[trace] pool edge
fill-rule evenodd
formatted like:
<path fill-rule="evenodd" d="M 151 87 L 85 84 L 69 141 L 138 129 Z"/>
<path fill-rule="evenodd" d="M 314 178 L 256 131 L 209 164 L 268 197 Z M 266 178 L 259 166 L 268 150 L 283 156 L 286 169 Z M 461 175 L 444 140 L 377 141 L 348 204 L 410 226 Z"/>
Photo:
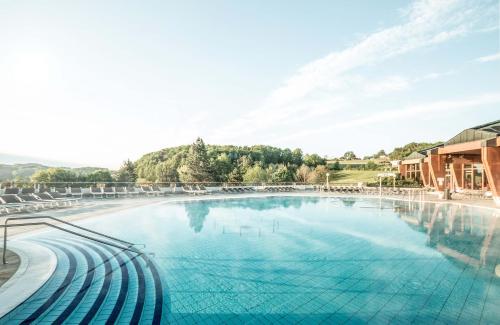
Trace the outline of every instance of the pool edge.
<path fill-rule="evenodd" d="M 20 259 L 20 264 L 17 270 L 8 281 L 0 287 L 0 300 L 3 304 L 0 304 L 0 318 L 2 318 L 31 296 L 50 279 L 56 268 L 57 264 L 57 257 L 51 250 L 41 245 L 26 241 L 17 240 L 9 241 L 9 249 L 19 255 Z"/>

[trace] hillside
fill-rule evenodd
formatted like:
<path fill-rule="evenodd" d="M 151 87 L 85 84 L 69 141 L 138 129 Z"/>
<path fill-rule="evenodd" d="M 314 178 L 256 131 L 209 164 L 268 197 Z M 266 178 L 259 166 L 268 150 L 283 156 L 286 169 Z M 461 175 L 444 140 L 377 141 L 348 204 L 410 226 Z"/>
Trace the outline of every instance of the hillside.
<path fill-rule="evenodd" d="M 40 170 L 46 170 L 52 167 L 36 163 L 24 163 L 22 164 L 0 164 L 0 181 L 23 180 L 30 180 L 31 176 L 35 173 Z M 75 168 L 61 167 L 64 169 L 73 171 L 76 175 L 87 175 L 92 173 L 98 170 L 107 170 L 103 168 L 91 167 L 83 167 Z"/>
<path fill-rule="evenodd" d="M 73 163 L 60 161 L 36 157 L 9 154 L 0 152 L 0 164 L 12 165 L 31 164 L 41 165 L 45 166 L 62 167 L 68 167 L 70 168 L 81 167 L 83 166 Z"/>
<path fill-rule="evenodd" d="M 36 172 L 40 170 L 48 169 L 49 167 L 44 165 L 33 163 L 28 163 L 24 164 L 15 164 L 11 165 L 5 164 L 0 164 L 0 181 L 20 179 L 28 179 Z"/>

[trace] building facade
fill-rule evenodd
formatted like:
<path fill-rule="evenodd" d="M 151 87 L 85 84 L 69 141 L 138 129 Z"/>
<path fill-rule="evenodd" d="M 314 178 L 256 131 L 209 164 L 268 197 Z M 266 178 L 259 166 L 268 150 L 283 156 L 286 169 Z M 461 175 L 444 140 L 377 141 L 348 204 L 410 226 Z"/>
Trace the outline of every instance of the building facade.
<path fill-rule="evenodd" d="M 440 146 L 413 153 L 400 162 L 398 168 L 402 178 L 417 180 L 427 187 L 433 188 L 440 193 L 447 189 L 453 192 L 481 192 L 492 197 L 500 206 L 500 120 L 496 121 L 464 130 Z"/>

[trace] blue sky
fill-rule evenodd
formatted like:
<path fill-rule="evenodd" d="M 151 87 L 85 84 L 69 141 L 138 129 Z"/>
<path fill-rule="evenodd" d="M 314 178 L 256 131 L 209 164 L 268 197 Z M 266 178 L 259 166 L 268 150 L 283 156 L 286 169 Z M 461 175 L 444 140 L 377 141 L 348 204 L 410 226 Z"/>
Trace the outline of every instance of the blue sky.
<path fill-rule="evenodd" d="M 116 167 L 126 158 L 136 159 L 144 153 L 164 147 L 190 143 L 199 135 L 208 143 L 241 145 L 264 144 L 301 149 L 333 157 L 351 149 L 361 156 L 383 149 L 389 151 L 408 142 L 446 140 L 462 129 L 500 118 L 499 1 L 436 0 L 432 1 L 114 1 L 0 1 L 0 104 L 2 133 L 10 137 L 0 145 L 0 152 L 41 157 L 87 165 Z"/>

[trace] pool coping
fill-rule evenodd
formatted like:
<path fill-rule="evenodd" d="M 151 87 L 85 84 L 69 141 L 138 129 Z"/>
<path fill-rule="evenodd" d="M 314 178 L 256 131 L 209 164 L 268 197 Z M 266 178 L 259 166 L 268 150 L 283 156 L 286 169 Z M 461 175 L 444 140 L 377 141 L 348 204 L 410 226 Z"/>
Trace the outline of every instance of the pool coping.
<path fill-rule="evenodd" d="M 0 299 L 3 303 L 0 306 L 0 319 L 29 298 L 43 286 L 48 281 L 55 271 L 57 264 L 57 257 L 51 250 L 41 245 L 29 241 L 9 240 L 9 249 L 19 255 L 20 261 L 20 265 L 16 271 L 0 288 Z"/>

